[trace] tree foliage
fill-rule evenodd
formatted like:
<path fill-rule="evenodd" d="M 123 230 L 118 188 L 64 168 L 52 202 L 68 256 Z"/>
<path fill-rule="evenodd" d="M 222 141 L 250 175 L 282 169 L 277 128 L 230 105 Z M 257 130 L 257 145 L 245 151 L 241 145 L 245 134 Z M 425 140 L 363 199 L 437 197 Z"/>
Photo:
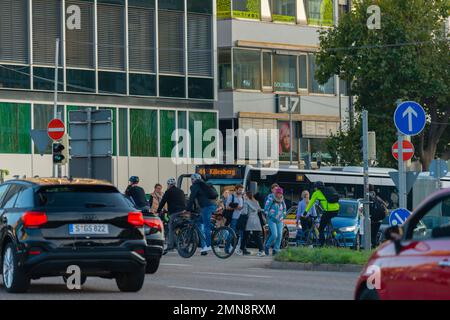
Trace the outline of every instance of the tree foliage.
<path fill-rule="evenodd" d="M 325 83 L 332 75 L 337 74 L 343 79 L 351 81 L 350 94 L 356 97 L 355 110 L 360 111 L 365 108 L 369 113 L 369 129 L 377 132 L 377 150 L 380 165 L 392 166 L 394 163 L 389 149 L 397 138 L 392 118 L 397 101 L 418 101 L 425 109 L 428 116 L 427 126 L 423 133 L 413 139 L 416 146 L 416 155 L 425 169 L 436 155 L 450 155 L 448 143 L 450 126 L 450 77 L 449 40 L 443 25 L 449 14 L 449 0 L 353 0 L 354 10 L 340 18 L 339 27 L 320 32 L 320 48 L 316 60 L 317 64 L 316 77 L 320 83 Z M 336 152 L 345 152 L 339 155 L 344 162 L 352 162 L 355 158 L 349 150 L 357 135 L 359 142 L 360 131 L 357 124 L 351 132 L 338 134 L 330 140 L 337 143 Z M 367 26 L 367 8 L 375 3 L 381 10 L 381 29 L 370 30 Z M 354 144 L 353 155 L 360 151 Z"/>

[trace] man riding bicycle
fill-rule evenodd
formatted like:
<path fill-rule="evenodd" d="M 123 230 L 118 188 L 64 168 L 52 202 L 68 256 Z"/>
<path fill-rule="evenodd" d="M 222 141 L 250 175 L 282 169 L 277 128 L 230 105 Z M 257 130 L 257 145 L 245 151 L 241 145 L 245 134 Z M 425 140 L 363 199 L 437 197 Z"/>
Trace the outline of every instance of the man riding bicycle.
<path fill-rule="evenodd" d="M 315 208 L 319 208 L 322 213 L 320 220 L 319 231 L 319 245 L 323 246 L 325 242 L 325 238 L 324 231 L 327 225 L 331 223 L 332 218 L 337 217 L 339 210 L 339 197 L 336 191 L 333 187 L 326 187 L 322 181 L 314 182 L 314 191 L 308 205 L 305 210 L 302 216 L 306 216 L 306 215 L 317 202 L 318 206 Z"/>
<path fill-rule="evenodd" d="M 169 218 L 168 227 L 169 231 L 168 236 L 168 244 L 167 248 L 164 253 L 165 254 L 169 251 L 174 249 L 175 245 L 175 240 L 174 233 L 175 227 L 174 223 L 177 217 L 178 217 L 185 212 L 186 208 L 185 194 L 181 189 L 176 186 L 176 182 L 175 178 L 169 178 L 167 182 L 167 189 L 163 196 L 157 209 L 157 211 L 159 214 L 167 202 L 168 208 L 168 212 Z"/>
<path fill-rule="evenodd" d="M 140 181 L 139 177 L 135 176 L 131 176 L 129 179 L 129 184 L 125 192 L 125 194 L 134 204 L 136 208 L 140 210 L 144 209 L 148 209 L 148 205 L 149 205 L 146 199 L 146 197 L 144 189 L 138 185 Z"/>
<path fill-rule="evenodd" d="M 217 208 L 216 200 L 218 196 L 217 192 L 212 186 L 208 185 L 203 181 L 201 176 L 197 173 L 191 175 L 191 180 L 192 184 L 190 188 L 190 194 L 189 201 L 187 207 L 188 211 L 193 211 L 194 205 L 196 201 L 200 209 L 201 216 L 202 220 L 202 229 L 204 236 L 205 240 L 201 239 L 201 244 L 202 248 L 201 251 L 201 255 L 205 255 L 212 250 L 211 245 L 211 223 L 210 223 L 212 215 L 216 210 Z"/>

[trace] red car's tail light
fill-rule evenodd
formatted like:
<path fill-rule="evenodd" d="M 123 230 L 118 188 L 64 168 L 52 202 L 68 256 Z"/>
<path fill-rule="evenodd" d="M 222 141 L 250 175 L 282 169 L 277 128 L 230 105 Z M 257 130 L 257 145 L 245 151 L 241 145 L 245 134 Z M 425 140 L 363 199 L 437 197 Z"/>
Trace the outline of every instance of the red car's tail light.
<path fill-rule="evenodd" d="M 158 218 L 147 218 L 146 220 L 145 218 L 145 223 L 148 227 L 156 229 L 161 232 L 162 232 L 163 228 L 163 224 L 161 220 Z"/>
<path fill-rule="evenodd" d="M 26 228 L 38 228 L 42 225 L 48 222 L 47 216 L 45 212 L 40 212 L 28 211 L 24 213 L 22 217 L 23 223 Z"/>
<path fill-rule="evenodd" d="M 143 214 L 140 212 L 129 212 L 128 217 L 128 223 L 132 225 L 137 227 L 141 227 L 144 225 L 144 221 Z"/>

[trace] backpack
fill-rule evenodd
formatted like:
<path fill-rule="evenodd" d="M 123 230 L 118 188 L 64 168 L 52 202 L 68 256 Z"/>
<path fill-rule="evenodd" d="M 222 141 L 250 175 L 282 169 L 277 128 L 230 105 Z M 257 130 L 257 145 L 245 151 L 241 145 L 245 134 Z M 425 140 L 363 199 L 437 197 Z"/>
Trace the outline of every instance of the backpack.
<path fill-rule="evenodd" d="M 200 184 L 202 189 L 205 193 L 207 198 L 211 200 L 215 200 L 218 198 L 218 194 L 216 190 L 213 186 L 206 183 L 202 181 Z"/>
<path fill-rule="evenodd" d="M 320 189 L 328 203 L 338 203 L 339 201 L 339 195 L 334 187 L 330 186 L 328 186 Z"/>
<path fill-rule="evenodd" d="M 377 222 L 382 220 L 386 217 L 387 213 L 387 209 L 385 203 L 377 196 L 375 196 L 373 200 L 370 204 L 370 212 L 371 220 L 376 221 L 378 221 Z"/>

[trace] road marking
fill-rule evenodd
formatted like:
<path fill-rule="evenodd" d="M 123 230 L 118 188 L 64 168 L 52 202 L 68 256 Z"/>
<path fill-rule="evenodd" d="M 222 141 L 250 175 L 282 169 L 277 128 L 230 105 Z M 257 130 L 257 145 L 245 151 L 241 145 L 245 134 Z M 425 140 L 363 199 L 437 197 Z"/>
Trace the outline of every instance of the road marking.
<path fill-rule="evenodd" d="M 223 273 L 205 272 L 193 272 L 193 274 L 198 274 L 211 275 L 215 275 L 232 276 L 245 277 L 262 278 L 273 278 L 270 276 L 255 275 L 241 274 L 237 274 Z"/>
<path fill-rule="evenodd" d="M 190 287 L 174 286 L 168 286 L 168 288 L 182 289 L 187 290 L 197 291 L 206 292 L 216 293 L 223 294 L 232 295 L 243 296 L 250 297 L 255 295 L 251 294 L 236 292 L 224 291 L 207 289 L 195 288 Z"/>
<path fill-rule="evenodd" d="M 173 266 L 188 267 L 192 267 L 192 265 L 188 264 L 184 264 L 168 263 L 161 263 L 161 266 Z"/>

